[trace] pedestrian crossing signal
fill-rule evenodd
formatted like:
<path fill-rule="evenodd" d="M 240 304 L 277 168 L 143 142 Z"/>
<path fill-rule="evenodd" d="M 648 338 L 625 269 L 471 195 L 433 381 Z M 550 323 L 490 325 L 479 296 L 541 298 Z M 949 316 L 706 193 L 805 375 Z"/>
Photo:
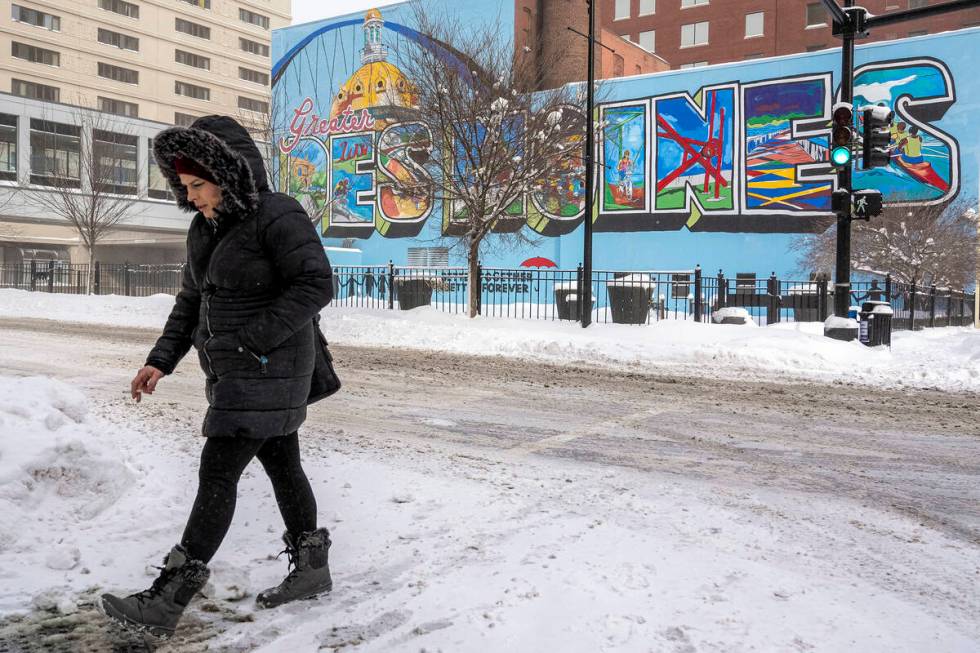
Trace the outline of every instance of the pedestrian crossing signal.
<path fill-rule="evenodd" d="M 857 190 L 852 192 L 852 218 L 862 220 L 868 220 L 881 214 L 883 209 L 883 197 L 881 192 L 876 190 Z"/>

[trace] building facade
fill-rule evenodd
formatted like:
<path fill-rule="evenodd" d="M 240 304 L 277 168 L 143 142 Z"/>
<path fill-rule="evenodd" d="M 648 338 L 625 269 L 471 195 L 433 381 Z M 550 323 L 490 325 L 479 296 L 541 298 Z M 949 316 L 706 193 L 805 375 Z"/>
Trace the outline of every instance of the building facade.
<path fill-rule="evenodd" d="M 168 125 L 142 119 L 117 116 L 91 109 L 53 103 L 0 93 L 0 264 L 57 261 L 87 263 L 88 255 L 80 236 L 63 215 L 52 209 L 50 200 L 69 187 L 83 192 L 92 186 L 93 155 L 106 165 L 100 173 L 113 182 L 113 191 L 129 203 L 124 220 L 101 240 L 95 254 L 101 262 L 172 263 L 185 260 L 184 242 L 191 215 L 177 209 L 168 186 L 152 158 L 152 138 Z"/>
<path fill-rule="evenodd" d="M 290 24 L 291 0 L 1 0 L 0 9 L 0 163 L 0 263 L 24 263 L 32 260 L 87 261 L 87 253 L 77 231 L 46 202 L 66 185 L 83 193 L 93 185 L 93 156 L 111 168 L 112 189 L 131 202 L 121 223 L 101 240 L 95 255 L 103 262 L 170 263 L 184 260 L 184 243 L 189 216 L 175 208 L 168 186 L 152 159 L 152 136 L 172 124 L 187 124 L 203 114 L 227 114 L 254 125 L 258 137 L 268 121 L 270 98 L 270 55 L 272 30 Z"/>
<path fill-rule="evenodd" d="M 840 78 L 840 49 L 826 50 L 612 79 L 604 83 L 596 114 L 602 129 L 596 143 L 598 193 L 593 222 L 594 267 L 605 270 L 692 270 L 697 263 L 712 273 L 769 270 L 786 279 L 820 270 L 801 269 L 794 246 L 804 234 L 822 232 L 833 223 L 832 196 L 838 178 L 828 160 L 831 117 Z M 402 57 L 414 47 L 438 47 L 411 30 L 411 8 L 396 4 L 376 13 L 346 15 L 281 30 L 274 41 L 274 97 L 288 120 L 281 138 L 277 138 L 279 185 L 306 206 L 337 264 L 404 265 L 445 257 L 455 266 L 465 262 L 457 241 L 446 229 L 454 214 L 434 196 L 412 195 L 412 202 L 392 190 L 408 174 L 411 189 L 426 186 L 426 165 L 435 165 L 438 151 L 410 153 L 392 140 L 417 128 L 412 113 L 426 110 L 395 94 L 349 94 L 367 79 L 380 80 L 373 42 L 386 46 L 384 87 L 412 84 Z M 962 199 L 976 206 L 980 147 L 974 117 L 980 104 L 980 86 L 971 71 L 980 28 L 966 29 L 857 46 L 855 64 L 855 104 L 889 105 L 896 113 L 892 163 L 882 168 L 854 170 L 855 188 L 880 188 L 888 203 L 914 208 Z M 507 248 L 507 234 L 491 235 L 483 262 L 487 268 L 513 269 L 530 260 L 546 259 L 563 269 L 574 269 L 582 259 L 585 184 L 564 177 L 556 184 L 545 182 L 520 199 L 528 243 Z M 498 20 L 504 10 L 490 2 L 461 6 L 453 0 L 430 0 L 431 5 L 466 23 Z M 509 35 L 523 30 L 519 22 L 500 31 Z M 332 52 L 349 53 L 345 63 L 330 56 Z"/>
<path fill-rule="evenodd" d="M 143 118 L 167 124 L 185 124 L 199 116 L 216 113 L 256 118 L 268 112 L 271 30 L 290 25 L 291 0 L 1 0 L 0 9 L 0 51 L 4 54 L 0 71 L 0 91 L 27 98 L 84 106 L 118 115 Z"/>
<path fill-rule="evenodd" d="M 840 40 L 832 35 L 831 21 L 822 3 L 815 0 L 600 0 L 603 26 L 669 61 L 674 68 L 684 68 L 821 50 L 840 46 Z M 874 30 L 864 42 L 887 41 L 913 36 L 919 36 L 980 25 L 980 7 L 888 26 Z M 859 4 L 876 16 L 928 5 L 941 4 L 947 0 L 862 0 Z"/>
<path fill-rule="evenodd" d="M 515 0 L 514 15 L 514 44 L 517 54 L 536 58 L 542 68 L 540 72 L 544 87 L 552 88 L 567 83 L 585 79 L 587 68 L 587 40 L 584 35 L 588 33 L 588 18 L 584 3 L 579 0 Z M 601 45 L 596 47 L 595 74 L 597 79 L 609 79 L 663 71 L 670 68 L 668 61 L 605 27 L 601 3 L 596 6 L 596 34 Z"/>

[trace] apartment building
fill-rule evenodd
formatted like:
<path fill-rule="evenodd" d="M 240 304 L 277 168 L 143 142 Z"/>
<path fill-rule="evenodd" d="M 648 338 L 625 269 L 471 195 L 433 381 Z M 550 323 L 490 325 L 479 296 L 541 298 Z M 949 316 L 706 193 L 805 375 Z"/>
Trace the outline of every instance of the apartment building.
<path fill-rule="evenodd" d="M 94 108 L 111 114 L 148 119 L 167 124 L 186 124 L 201 115 L 216 113 L 245 116 L 268 113 L 271 31 L 291 23 L 291 0 L 0 0 L 0 50 L 3 54 L 0 70 L 0 90 L 17 96 Z"/>
<path fill-rule="evenodd" d="M 603 26 L 668 60 L 674 68 L 686 68 L 838 47 L 841 41 L 832 35 L 831 21 L 822 3 L 815 0 L 600 0 Z M 874 30 L 865 42 L 904 38 L 980 25 L 980 8 L 972 8 L 924 19 L 900 23 Z M 877 15 L 930 5 L 942 4 L 948 0 L 861 0 L 858 4 Z"/>

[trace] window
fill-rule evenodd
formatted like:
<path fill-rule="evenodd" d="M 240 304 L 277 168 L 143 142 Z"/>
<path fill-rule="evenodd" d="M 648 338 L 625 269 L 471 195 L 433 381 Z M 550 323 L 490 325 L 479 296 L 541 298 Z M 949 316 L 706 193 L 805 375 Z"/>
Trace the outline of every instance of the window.
<path fill-rule="evenodd" d="M 189 52 L 177 49 L 175 52 L 175 62 L 201 69 L 210 70 L 210 58 Z"/>
<path fill-rule="evenodd" d="M 239 75 L 240 79 L 265 86 L 269 86 L 269 74 L 242 67 L 239 67 Z"/>
<path fill-rule="evenodd" d="M 761 52 L 753 52 L 755 53 L 751 53 L 744 55 L 743 59 L 745 60 L 749 60 L 763 58 L 764 54 Z"/>
<path fill-rule="evenodd" d="M 104 192 L 126 195 L 137 195 L 137 136 L 94 129 L 92 135 L 93 172 L 91 182 L 93 187 Z"/>
<path fill-rule="evenodd" d="M 705 61 L 700 61 L 696 62 L 682 64 L 678 67 L 681 69 L 687 69 L 707 66 L 709 62 Z"/>
<path fill-rule="evenodd" d="M 153 149 L 153 138 L 148 138 L 148 196 L 153 199 L 174 201 L 175 199 L 167 179 L 163 174 L 159 166 L 155 160 Z"/>
<path fill-rule="evenodd" d="M 656 13 L 656 0 L 640 0 L 639 7 L 639 14 L 640 16 L 652 14 Z"/>
<path fill-rule="evenodd" d="M 618 54 L 613 54 L 613 77 L 620 77 L 624 75 L 625 65 L 624 58 Z"/>
<path fill-rule="evenodd" d="M 709 4 L 709 0 L 682 0 L 681 5 L 682 9 L 683 8 L 698 6 L 705 5 Z"/>
<path fill-rule="evenodd" d="M 827 44 L 818 44 L 812 45 L 807 46 L 806 51 L 811 52 L 819 51 L 828 48 Z"/>
<path fill-rule="evenodd" d="M 239 95 L 238 100 L 238 108 L 263 114 L 268 113 L 269 107 L 268 102 L 257 100 Z"/>
<path fill-rule="evenodd" d="M 99 8 L 135 19 L 139 19 L 139 6 L 122 0 L 99 0 Z"/>
<path fill-rule="evenodd" d="M 55 51 L 14 41 L 11 44 L 11 56 L 32 62 L 45 64 L 51 66 L 60 66 L 60 53 Z"/>
<path fill-rule="evenodd" d="M 269 29 L 269 17 L 255 13 L 243 8 L 239 8 L 239 16 L 241 21 L 260 27 L 267 30 Z"/>
<path fill-rule="evenodd" d="M 910 31 L 908 34 L 909 37 L 914 37 L 927 35 L 930 32 L 927 30 L 913 30 L 915 31 Z"/>
<path fill-rule="evenodd" d="M 98 98 L 98 107 L 100 111 L 117 115 L 132 117 L 138 117 L 138 104 L 123 101 L 99 96 Z"/>
<path fill-rule="evenodd" d="M 135 85 L 139 83 L 139 71 L 117 66 L 102 62 L 98 62 L 98 76 L 120 82 Z"/>
<path fill-rule="evenodd" d="M 175 94 L 202 100 L 209 101 L 210 99 L 210 88 L 199 86 L 184 82 L 177 80 L 179 81 L 175 81 Z"/>
<path fill-rule="evenodd" d="M 0 114 L 0 180 L 16 181 L 17 163 L 17 128 L 18 120 L 16 115 Z"/>
<path fill-rule="evenodd" d="M 655 52 L 655 30 L 650 30 L 648 31 L 640 32 L 638 44 L 643 48 L 650 52 Z"/>
<path fill-rule="evenodd" d="M 11 93 L 18 96 L 52 102 L 60 102 L 60 88 L 28 81 L 16 79 L 11 79 Z"/>
<path fill-rule="evenodd" d="M 628 19 L 631 15 L 631 0 L 616 0 L 615 5 L 615 11 L 614 20 Z"/>
<path fill-rule="evenodd" d="M 184 2 L 191 5 L 204 9 L 211 10 L 211 0 L 181 0 Z"/>
<path fill-rule="evenodd" d="M 709 21 L 682 25 L 681 32 L 681 47 L 688 47 L 708 44 Z"/>
<path fill-rule="evenodd" d="M 764 12 L 753 12 L 745 15 L 745 38 L 749 38 L 764 35 Z"/>
<path fill-rule="evenodd" d="M 98 41 L 104 44 L 113 46 L 121 49 L 130 50 L 135 52 L 139 52 L 139 39 L 134 37 L 102 28 L 98 28 Z"/>
<path fill-rule="evenodd" d="M 806 27 L 812 27 L 827 26 L 827 19 L 826 10 L 822 3 L 818 2 L 811 2 L 806 5 Z"/>
<path fill-rule="evenodd" d="M 40 27 L 53 31 L 60 31 L 60 17 L 33 9 L 27 8 L 12 3 L 12 20 Z"/>
<path fill-rule="evenodd" d="M 928 0 L 909 0 L 908 5 L 909 9 L 915 9 L 927 6 L 928 4 Z"/>
<path fill-rule="evenodd" d="M 175 112 L 174 117 L 174 124 L 177 126 L 182 126 L 186 127 L 191 125 L 198 117 L 193 115 L 177 112 Z"/>
<path fill-rule="evenodd" d="M 263 44 L 240 37 L 239 40 L 241 50 L 264 57 L 269 57 L 269 45 Z"/>
<path fill-rule="evenodd" d="M 179 18 L 175 18 L 175 30 L 198 38 L 210 40 L 210 28 L 178 17 Z"/>
<path fill-rule="evenodd" d="M 80 127 L 32 118 L 30 122 L 31 165 L 30 180 L 31 184 L 76 188 L 80 188 Z"/>

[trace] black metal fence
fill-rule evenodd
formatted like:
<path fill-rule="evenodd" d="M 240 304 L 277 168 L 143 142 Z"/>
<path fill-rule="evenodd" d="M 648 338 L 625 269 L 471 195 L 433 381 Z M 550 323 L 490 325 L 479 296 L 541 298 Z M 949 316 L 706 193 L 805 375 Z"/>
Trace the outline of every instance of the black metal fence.
<path fill-rule="evenodd" d="M 824 279 L 803 281 L 778 279 L 775 274 L 760 278 L 754 273 L 705 275 L 698 266 L 691 270 L 663 271 L 594 271 L 592 278 L 592 321 L 602 323 L 645 324 L 662 320 L 711 321 L 714 312 L 727 307 L 741 307 L 760 325 L 788 322 L 820 322 L 831 314 L 834 306 L 832 284 Z M 390 264 L 379 266 L 334 266 L 335 306 L 406 310 L 425 305 L 450 314 L 468 312 L 468 269 L 461 267 L 400 267 Z M 580 318 L 579 284 L 583 270 L 479 267 L 478 311 L 485 316 L 541 320 L 576 320 Z M 869 300 L 888 301 L 894 312 L 894 329 L 973 325 L 975 295 L 932 286 L 923 287 L 895 282 L 887 275 L 882 281 L 852 282 L 851 305 Z M 180 287 L 183 265 L 94 264 L 93 293 L 142 296 L 159 293 L 176 294 Z M 35 262 L 27 264 L 0 264 L 0 287 L 38 291 L 81 294 L 87 291 L 89 266 L 49 262 Z"/>
<path fill-rule="evenodd" d="M 97 262 L 92 267 L 92 293 L 97 294 L 109 294 L 131 296 L 146 296 L 159 293 L 176 294 L 180 288 L 183 264 L 140 265 L 128 264 L 105 264 Z M 33 261 L 29 263 L 11 264 L 0 264 L 0 288 L 10 288 L 57 293 L 84 294 L 88 291 L 90 266 L 86 264 L 69 264 L 53 261 Z"/>

